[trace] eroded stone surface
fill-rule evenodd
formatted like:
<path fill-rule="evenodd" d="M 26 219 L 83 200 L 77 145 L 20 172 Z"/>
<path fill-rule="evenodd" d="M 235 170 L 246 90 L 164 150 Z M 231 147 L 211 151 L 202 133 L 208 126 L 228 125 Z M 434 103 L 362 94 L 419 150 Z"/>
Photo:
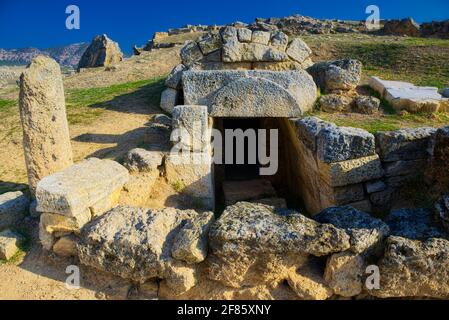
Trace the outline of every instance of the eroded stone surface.
<path fill-rule="evenodd" d="M 200 214 L 186 223 L 177 235 L 174 242 L 171 252 L 173 257 L 178 260 L 184 261 L 190 264 L 200 263 L 205 260 L 208 250 L 208 235 L 211 225 L 215 221 L 213 212 L 207 212 Z"/>
<path fill-rule="evenodd" d="M 362 129 L 346 127 L 326 127 L 319 131 L 317 138 L 317 146 L 318 152 L 317 154 L 320 160 L 326 163 L 329 163 L 354 159 L 375 155 L 375 140 L 373 135 Z"/>
<path fill-rule="evenodd" d="M 321 62 L 315 64 L 307 69 L 307 70 L 313 77 L 316 83 L 324 92 L 328 93 L 334 91 L 347 91 L 355 89 L 360 81 L 362 70 L 362 63 L 357 60 L 347 59 L 345 60 L 340 60 Z"/>
<path fill-rule="evenodd" d="M 344 231 L 327 224 L 320 224 L 297 213 L 293 212 L 280 216 L 273 207 L 251 203 L 241 202 L 227 208 L 218 221 L 213 225 L 209 234 L 211 252 L 207 260 L 209 273 L 208 277 L 228 286 L 235 287 L 265 283 L 275 283 L 285 278 L 292 269 L 305 264 L 309 255 L 322 256 L 348 249 L 349 245 L 349 238 Z"/>
<path fill-rule="evenodd" d="M 78 69 L 85 68 L 91 68 L 104 66 L 107 67 L 112 66 L 118 63 L 123 60 L 123 55 L 120 49 L 118 44 L 110 39 L 104 34 L 95 37 L 92 41 L 90 45 L 86 50 L 80 60 L 78 65 Z"/>
<path fill-rule="evenodd" d="M 405 160 L 424 159 L 429 157 L 432 138 L 437 130 L 433 128 L 411 128 L 409 129 L 404 129 L 393 131 L 380 132 L 376 134 L 376 146 L 382 161 L 394 161 Z"/>
<path fill-rule="evenodd" d="M 30 205 L 30 201 L 29 197 L 19 190 L 15 192 L 8 192 L 0 195 L 0 231 L 17 225 L 23 218 L 27 212 Z"/>
<path fill-rule="evenodd" d="M 390 232 L 388 225 L 381 220 L 373 217 L 369 214 L 353 208 L 350 206 L 344 206 L 325 209 L 319 214 L 314 217 L 314 219 L 321 223 L 328 223 L 333 225 L 338 228 L 344 229 L 350 237 L 351 246 L 350 250 L 356 253 L 360 253 L 370 251 L 376 251 L 380 247 L 383 240 Z"/>
<path fill-rule="evenodd" d="M 38 185 L 36 194 L 37 202 L 37 210 L 41 212 L 54 213 L 71 217 L 76 217 L 84 212 L 89 208 L 95 206 L 95 204 L 111 195 L 115 191 L 120 188 L 128 181 L 129 177 L 128 171 L 117 162 L 110 160 L 102 160 L 95 158 L 89 158 L 78 163 L 61 172 L 56 173 L 41 180 Z"/>
<path fill-rule="evenodd" d="M 420 297 L 445 298 L 449 298 L 449 241 L 438 238 L 433 238 L 423 241 L 413 240 L 400 237 L 392 236 L 387 241 L 384 257 L 379 261 L 380 275 L 380 290 L 370 290 L 371 295 L 384 298 L 395 297 Z"/>
<path fill-rule="evenodd" d="M 36 192 L 37 183 L 43 178 L 68 167 L 73 163 L 71 146 L 65 106 L 65 101 L 62 77 L 60 68 L 56 61 L 48 57 L 38 56 L 32 62 L 21 76 L 20 85 L 20 97 L 19 102 L 23 134 L 23 144 L 30 188 L 32 195 Z"/>
<path fill-rule="evenodd" d="M 183 83 L 185 104 L 192 105 L 208 105 L 210 116 L 216 116 L 220 117 L 229 116 L 263 117 L 286 117 L 297 116 L 311 109 L 316 98 L 316 87 L 311 77 L 305 71 L 294 71 L 278 72 L 253 70 L 255 71 L 190 71 L 184 72 Z"/>
<path fill-rule="evenodd" d="M 172 208 L 158 209 L 148 209 L 118 206 L 82 229 L 81 240 L 77 247 L 80 260 L 83 264 L 107 271 L 123 278 L 142 283 L 153 278 L 167 279 L 171 287 L 181 291 L 186 291 L 195 284 L 195 270 L 183 263 L 172 258 L 171 251 L 176 236 L 187 222 L 197 216 L 196 212 L 192 210 L 183 211 Z"/>
<path fill-rule="evenodd" d="M 16 232 L 9 230 L 5 230 L 1 232 L 0 233 L 0 259 L 4 260 L 8 260 L 12 258 L 19 250 L 19 246 L 23 243 L 25 239 L 21 235 Z"/>

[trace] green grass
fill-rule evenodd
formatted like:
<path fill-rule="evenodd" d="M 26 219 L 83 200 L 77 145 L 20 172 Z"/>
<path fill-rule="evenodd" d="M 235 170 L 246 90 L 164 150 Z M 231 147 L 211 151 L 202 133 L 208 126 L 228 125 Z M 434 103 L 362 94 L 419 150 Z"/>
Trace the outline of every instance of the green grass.
<path fill-rule="evenodd" d="M 389 131 L 398 130 L 404 128 L 429 127 L 438 127 L 447 126 L 449 123 L 449 114 L 445 113 L 425 114 L 403 114 L 405 115 L 394 114 L 372 115 L 368 116 L 353 114 L 333 114 L 317 111 L 310 114 L 327 121 L 333 122 L 339 126 L 354 127 L 364 129 L 373 134 L 382 131 Z"/>
<path fill-rule="evenodd" d="M 320 50 L 327 52 L 331 52 L 334 59 L 351 58 L 360 60 L 364 65 L 364 73 L 369 76 L 375 75 L 387 80 L 399 80 L 411 82 L 417 85 L 424 86 L 434 86 L 440 88 L 449 87 L 449 45 L 449 40 L 403 37 L 370 36 L 362 35 L 351 36 L 345 35 L 332 35 L 332 37 L 327 36 L 310 36 L 304 37 L 314 51 L 321 55 Z M 322 44 L 326 47 L 323 50 Z"/>
<path fill-rule="evenodd" d="M 5 100 L 0 98 L 0 112 L 2 112 L 9 111 L 11 107 L 15 106 L 17 104 L 16 101 L 12 100 Z"/>
<path fill-rule="evenodd" d="M 68 120 L 70 124 L 88 123 L 92 121 L 102 114 L 104 110 L 113 108 L 120 109 L 121 106 L 125 106 L 131 104 L 137 99 L 142 99 L 150 105 L 159 103 L 161 93 L 164 88 L 163 77 L 159 77 L 154 79 L 137 81 L 114 85 L 107 87 L 69 90 L 66 94 L 66 99 Z"/>
<path fill-rule="evenodd" d="M 392 80 L 404 80 L 422 86 L 435 86 L 439 88 L 449 86 L 449 64 L 446 62 L 449 57 L 449 41 L 437 41 L 438 45 L 435 45 L 435 40 L 430 41 L 423 39 L 408 38 L 397 43 L 353 43 L 340 46 L 343 55 L 361 60 L 364 65 L 364 70 L 367 75 L 376 75 L 382 78 Z"/>

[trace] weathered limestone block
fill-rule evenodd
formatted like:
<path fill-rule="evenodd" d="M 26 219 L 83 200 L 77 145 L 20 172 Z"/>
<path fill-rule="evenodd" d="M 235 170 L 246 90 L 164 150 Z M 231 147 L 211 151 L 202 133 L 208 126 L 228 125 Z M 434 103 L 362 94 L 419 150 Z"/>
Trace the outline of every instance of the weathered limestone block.
<path fill-rule="evenodd" d="M 435 136 L 435 142 L 433 152 L 433 156 L 431 160 L 431 174 L 433 179 L 440 190 L 440 192 L 449 192 L 449 173 L 447 168 L 449 161 L 449 127 L 448 127 L 438 129 Z"/>
<path fill-rule="evenodd" d="M 258 43 L 241 43 L 237 41 L 228 41 L 223 45 L 223 49 L 222 56 L 223 62 L 277 62 L 288 61 L 289 59 L 286 53 L 282 51 L 272 47 Z"/>
<path fill-rule="evenodd" d="M 182 48 L 180 53 L 182 62 L 185 66 L 189 67 L 193 65 L 195 62 L 200 60 L 203 58 L 203 54 L 200 49 L 200 48 L 196 42 L 192 41 L 188 43 Z"/>
<path fill-rule="evenodd" d="M 375 218 L 366 213 L 349 206 L 330 208 L 326 209 L 316 216 L 314 218 L 321 223 L 328 223 L 344 230 L 349 235 L 351 247 L 348 251 L 334 254 L 328 259 L 325 271 L 325 279 L 336 294 L 345 297 L 350 297 L 358 295 L 362 292 L 362 282 L 366 267 L 368 264 L 367 259 L 377 255 L 381 252 L 384 239 L 388 236 L 390 231 L 388 225 L 381 220 Z"/>
<path fill-rule="evenodd" d="M 0 231 L 17 225 L 23 218 L 27 212 L 30 205 L 30 201 L 29 197 L 19 190 L 15 192 L 11 192 L 5 193 L 0 195 Z"/>
<path fill-rule="evenodd" d="M 302 113 L 301 107 L 297 103 L 292 95 L 279 85 L 269 80 L 257 78 L 244 78 L 230 84 L 218 91 L 214 98 L 211 115 L 216 117 L 225 116 L 231 117 L 244 115 L 256 117 L 277 117 L 288 116 L 286 117 L 296 116 Z"/>
<path fill-rule="evenodd" d="M 207 105 L 209 109 L 209 114 L 213 116 L 233 116 L 231 115 L 254 117 L 265 117 L 269 116 L 286 117 L 297 116 L 311 109 L 316 99 L 316 87 L 311 77 L 304 71 L 295 71 L 281 72 L 249 70 L 251 71 L 186 71 L 183 76 L 184 99 L 185 105 Z M 225 106 L 233 105 L 233 108 L 225 108 L 223 100 L 227 100 Z"/>
<path fill-rule="evenodd" d="M 374 114 L 379 112 L 380 101 L 378 98 L 370 96 L 359 96 L 355 98 L 355 111 L 359 113 L 366 114 Z"/>
<path fill-rule="evenodd" d="M 268 45 L 268 44 L 270 40 L 271 34 L 270 32 L 262 31 L 253 31 L 252 34 L 252 42 L 255 43 L 266 45 Z"/>
<path fill-rule="evenodd" d="M 345 251 L 345 252 L 334 254 L 328 259 L 324 277 L 326 282 L 333 291 L 336 294 L 343 297 L 351 297 L 359 295 L 363 289 L 363 285 L 362 280 L 365 273 L 366 265 L 364 258 L 360 255 Z"/>
<path fill-rule="evenodd" d="M 289 40 L 288 36 L 283 32 L 281 31 L 276 31 L 272 33 L 271 34 L 270 46 L 274 47 L 279 50 L 284 51 L 285 51 L 288 44 Z"/>
<path fill-rule="evenodd" d="M 303 70 L 304 68 L 302 65 L 294 61 L 286 61 L 284 62 L 253 62 L 251 65 L 251 69 L 254 70 L 258 70 L 277 71 L 282 71 L 299 70 Z"/>
<path fill-rule="evenodd" d="M 182 76 L 183 72 L 188 69 L 182 64 L 180 64 L 173 68 L 170 74 L 167 78 L 165 82 L 166 86 L 170 88 L 178 90 L 182 88 Z"/>
<path fill-rule="evenodd" d="M 158 151 L 150 151 L 140 148 L 136 148 L 129 151 L 125 159 L 124 166 L 131 172 L 152 172 L 156 171 L 159 172 L 158 167 L 162 165 L 164 156 L 162 152 Z"/>
<path fill-rule="evenodd" d="M 286 51 L 287 54 L 290 58 L 299 63 L 302 63 L 311 56 L 312 52 L 312 51 L 304 41 L 303 41 L 299 38 L 294 38 L 290 43 Z"/>
<path fill-rule="evenodd" d="M 81 263 L 102 270 L 110 272 L 125 279 L 143 283 L 153 278 L 166 279 L 174 284 L 183 283 L 183 278 L 191 284 L 191 276 L 194 271 L 184 263 L 174 260 L 171 255 L 171 249 L 176 236 L 186 222 L 197 216 L 196 212 L 192 210 L 179 210 L 172 208 L 166 208 L 158 210 L 118 206 L 90 224 L 83 228 L 80 240 L 77 245 L 78 252 Z"/>
<path fill-rule="evenodd" d="M 222 44 L 221 36 L 217 33 L 218 34 L 209 34 L 203 38 L 198 42 L 198 45 L 203 55 L 207 55 L 221 48 Z"/>
<path fill-rule="evenodd" d="M 250 29 L 246 28 L 240 28 L 238 29 L 237 30 L 238 40 L 241 42 L 251 42 L 252 38 L 252 32 Z"/>
<path fill-rule="evenodd" d="M 394 236 L 390 236 L 387 241 L 384 257 L 379 261 L 380 275 L 380 290 L 371 290 L 370 294 L 380 298 L 403 297 L 425 297 L 447 299 L 449 295 L 449 241 L 441 238 L 433 238 L 423 241 L 413 240 Z"/>
<path fill-rule="evenodd" d="M 37 184 L 44 177 L 67 168 L 73 163 L 69 132 L 66 114 L 64 92 L 61 72 L 58 64 L 53 59 L 38 55 L 32 62 L 21 76 L 19 105 L 23 130 L 23 143 L 29 183 L 31 192 L 34 197 Z"/>
<path fill-rule="evenodd" d="M 271 198 L 266 198 L 254 200 L 253 200 L 249 202 L 267 205 L 276 208 L 280 208 L 287 209 L 287 203 L 285 199 L 283 198 L 273 197 L 269 197 Z"/>
<path fill-rule="evenodd" d="M 222 215 L 212 227 L 209 233 L 209 239 L 210 253 L 207 259 L 208 267 L 208 277 L 225 285 L 236 288 L 247 285 L 251 286 L 266 283 L 276 284 L 287 278 L 290 273 L 306 263 L 309 255 L 324 256 L 334 252 L 338 252 L 349 248 L 349 239 L 345 232 L 328 224 L 320 224 L 293 211 L 289 214 L 278 215 L 273 207 L 259 204 L 241 202 L 232 206 L 228 206 Z"/>
<path fill-rule="evenodd" d="M 449 234 L 445 233 L 442 227 L 435 219 L 432 211 L 425 209 L 402 209 L 393 211 L 386 217 L 385 221 L 389 226 L 392 235 L 405 238 L 417 240 L 424 240 L 430 238 L 447 238 L 449 241 Z"/>
<path fill-rule="evenodd" d="M 110 196 L 118 189 L 122 187 L 128 181 L 129 177 L 128 171 L 117 162 L 110 160 L 102 160 L 94 158 L 89 158 L 78 163 L 65 170 L 47 177 L 41 180 L 38 185 L 36 194 L 37 202 L 37 210 L 41 212 L 54 213 L 71 217 L 76 218 L 84 213 L 99 202 Z"/>
<path fill-rule="evenodd" d="M 222 30 L 221 35 L 224 43 L 226 43 L 232 41 L 237 41 L 238 37 L 238 29 L 234 27 L 230 26 L 227 26 Z"/>
<path fill-rule="evenodd" d="M 353 99 L 351 97 L 342 95 L 334 94 L 329 94 L 322 96 L 320 99 L 320 107 L 321 111 L 332 113 L 350 112 L 352 108 Z"/>
<path fill-rule="evenodd" d="M 322 179 L 328 183 L 332 187 L 337 187 L 349 185 L 380 178 L 383 176 L 383 170 L 378 155 L 371 156 L 345 161 L 330 163 L 325 163 L 318 160 L 319 173 Z"/>
<path fill-rule="evenodd" d="M 207 152 L 209 149 L 211 141 L 211 133 L 209 129 L 209 125 L 208 110 L 207 106 L 189 105 L 185 105 L 181 106 L 176 106 L 173 111 L 172 126 L 173 130 L 171 136 L 172 143 L 184 151 L 201 152 Z"/>
<path fill-rule="evenodd" d="M 171 265 L 167 266 L 167 280 L 165 281 L 168 288 L 172 291 L 174 295 L 179 295 L 187 292 L 193 287 L 197 284 L 197 279 L 196 270 L 190 267 Z"/>
<path fill-rule="evenodd" d="M 78 70 L 82 68 L 91 68 L 104 66 L 106 67 L 114 65 L 118 63 L 123 60 L 123 55 L 120 49 L 118 44 L 110 39 L 104 34 L 95 37 L 92 41 L 90 45 L 86 50 L 80 60 L 78 66 Z"/>
<path fill-rule="evenodd" d="M 350 251 L 357 254 L 363 253 L 374 252 L 381 248 L 382 241 L 389 235 L 390 231 L 389 226 L 381 220 L 373 217 L 369 214 L 353 208 L 350 206 L 345 206 L 341 207 L 327 208 L 313 218 L 320 223 L 326 223 L 331 224 L 338 228 L 343 229 L 350 236 Z"/>
<path fill-rule="evenodd" d="M 350 185 L 342 187 L 329 187 L 325 181 L 320 181 L 320 186 L 321 192 L 320 197 L 321 201 L 321 205 L 325 207 L 331 207 L 337 205 L 345 205 L 349 203 L 357 202 L 362 200 L 365 198 L 363 185 L 362 183 Z"/>
<path fill-rule="evenodd" d="M 9 230 L 5 230 L 1 232 L 0 233 L 0 259 L 3 260 L 8 260 L 12 258 L 19 250 L 19 246 L 23 243 L 25 239 L 19 234 L 13 231 Z"/>
<path fill-rule="evenodd" d="M 307 300 L 325 300 L 329 298 L 333 295 L 333 291 L 327 284 L 322 275 L 318 267 L 314 268 L 311 264 L 307 264 L 299 270 L 295 272 L 291 272 L 288 277 L 287 281 L 292 290 L 297 294 L 300 299 Z"/>
<path fill-rule="evenodd" d="M 177 191 L 187 195 L 198 201 L 198 204 L 207 209 L 214 210 L 214 191 L 212 159 L 210 153 L 191 153 L 177 154 L 173 153 L 168 155 L 165 162 L 165 172 L 168 183 L 173 186 Z"/>
<path fill-rule="evenodd" d="M 369 84 L 373 89 L 377 91 L 389 102 L 390 102 L 397 111 L 405 110 L 409 112 L 436 112 L 444 108 L 444 102 L 436 87 L 422 87 L 416 86 L 411 83 L 396 81 L 388 81 L 375 77 L 371 77 L 369 80 Z"/>
<path fill-rule="evenodd" d="M 120 194 L 119 203 L 123 205 L 138 206 L 145 206 L 153 191 L 153 187 L 156 181 L 161 174 L 164 157 L 163 153 L 159 151 L 150 151 L 143 149 L 137 148 L 129 151 L 125 159 L 124 165 L 131 173 L 129 181 L 123 186 L 123 190 Z M 164 116 L 154 120 L 162 124 L 167 128 L 171 128 L 172 119 Z"/>
<path fill-rule="evenodd" d="M 375 139 L 373 135 L 362 129 L 346 127 L 333 127 L 329 126 L 324 128 L 318 133 L 317 142 L 317 155 L 320 160 L 326 163 L 329 163 L 354 159 L 371 156 L 375 155 Z"/>
<path fill-rule="evenodd" d="M 389 177 L 393 176 L 406 175 L 418 175 L 423 173 L 428 166 L 428 159 L 419 159 L 417 160 L 409 160 L 403 161 L 387 162 L 384 166 L 385 176 Z"/>
<path fill-rule="evenodd" d="M 52 249 L 54 253 L 60 256 L 65 257 L 69 257 L 76 256 L 77 254 L 76 241 L 77 241 L 75 237 L 71 235 L 67 236 L 62 237 L 55 242 Z"/>
<path fill-rule="evenodd" d="M 53 246 L 55 242 L 55 238 L 51 233 L 47 231 L 45 227 L 42 223 L 42 219 L 39 225 L 39 240 L 43 248 L 48 251 L 51 251 Z"/>
<path fill-rule="evenodd" d="M 42 213 L 40 217 L 40 225 L 47 233 L 52 234 L 57 232 L 68 233 L 75 233 L 79 234 L 82 227 L 92 220 L 92 216 L 89 209 L 86 209 L 83 213 L 79 213 L 76 217 L 68 217 L 63 215 L 50 213 Z"/>
<path fill-rule="evenodd" d="M 162 92 L 161 97 L 160 105 L 161 109 L 170 114 L 172 114 L 174 107 L 177 105 L 179 97 L 179 91 L 171 88 L 168 88 Z"/>
<path fill-rule="evenodd" d="M 237 62 L 231 63 L 217 62 L 213 62 L 201 61 L 196 63 L 189 69 L 193 71 L 212 70 L 251 70 L 252 66 L 253 65 L 249 62 Z"/>
<path fill-rule="evenodd" d="M 382 161 L 388 161 L 386 162 L 404 160 L 425 159 L 429 157 L 432 140 L 437 130 L 433 128 L 411 128 L 409 129 L 404 129 L 393 131 L 380 132 L 376 134 L 376 147 Z"/>
<path fill-rule="evenodd" d="M 333 91 L 347 91 L 355 89 L 360 82 L 362 70 L 362 63 L 357 60 L 345 59 L 347 60 L 340 60 L 321 62 L 315 64 L 306 70 L 313 76 L 313 77 L 317 86 L 321 88 L 324 92 L 329 93 Z"/>
<path fill-rule="evenodd" d="M 298 139 L 308 148 L 315 153 L 317 149 L 317 138 L 318 134 L 322 129 L 330 127 L 335 129 L 336 125 L 335 124 L 322 120 L 316 117 L 306 117 L 299 120 L 294 121 L 295 126 Z"/>
<path fill-rule="evenodd" d="M 183 261 L 189 264 L 194 264 L 199 263 L 205 260 L 207 255 L 208 247 L 207 240 L 208 242 L 208 234 L 211 226 L 214 221 L 214 214 L 210 212 L 199 214 L 199 215 L 186 223 L 177 235 L 174 241 L 172 249 L 171 248 L 172 255 L 175 259 Z"/>

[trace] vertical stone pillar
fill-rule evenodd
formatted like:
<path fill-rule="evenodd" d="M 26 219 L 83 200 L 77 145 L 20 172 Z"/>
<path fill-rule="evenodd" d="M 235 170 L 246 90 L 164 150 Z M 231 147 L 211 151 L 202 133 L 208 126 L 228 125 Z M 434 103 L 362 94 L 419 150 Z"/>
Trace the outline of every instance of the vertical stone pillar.
<path fill-rule="evenodd" d="M 58 63 L 49 57 L 37 56 L 20 77 L 20 98 L 19 103 L 23 134 L 23 145 L 30 189 L 34 198 L 37 184 L 42 178 L 64 169 L 73 164 L 69 132 L 66 114 L 62 76 Z"/>

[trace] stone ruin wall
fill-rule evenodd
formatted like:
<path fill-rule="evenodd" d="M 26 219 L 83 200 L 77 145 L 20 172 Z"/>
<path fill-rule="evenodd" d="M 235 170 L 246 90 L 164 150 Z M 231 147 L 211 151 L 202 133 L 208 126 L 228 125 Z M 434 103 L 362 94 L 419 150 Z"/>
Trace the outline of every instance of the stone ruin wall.
<path fill-rule="evenodd" d="M 372 134 L 360 129 L 340 127 L 313 117 L 296 119 L 312 108 L 316 95 L 316 87 L 312 78 L 299 63 L 308 63 L 308 51 L 299 41 L 280 40 L 271 33 L 251 33 L 250 42 L 243 42 L 240 29 L 230 28 L 225 31 L 230 37 L 217 38 L 213 36 L 189 44 L 182 50 L 183 65 L 177 66 L 167 80 L 168 88 L 162 96 L 161 104 L 172 116 L 171 123 L 163 125 L 172 130 L 181 127 L 190 133 L 195 129 L 188 126 L 195 120 L 203 124 L 201 130 L 212 127 L 214 117 L 239 116 L 225 111 L 219 96 L 232 97 L 229 107 L 243 115 L 274 120 L 287 141 L 284 146 L 282 177 L 288 177 L 286 184 L 304 203 L 309 212 L 316 215 L 313 220 L 295 212 L 279 216 L 275 208 L 259 204 L 240 203 L 228 207 L 216 222 L 212 214 L 169 208 L 157 210 L 139 208 L 139 203 L 150 194 L 152 184 L 161 174 L 170 183 L 182 182 L 185 187 L 182 192 L 199 201 L 199 209 L 214 209 L 214 173 L 212 163 L 180 165 L 169 155 L 159 151 L 131 150 L 123 166 L 111 160 L 88 159 L 40 179 L 36 189 L 37 209 L 40 213 L 40 239 L 44 248 L 64 256 L 78 256 L 81 263 L 122 277 L 158 298 L 273 299 L 326 299 L 334 297 L 411 297 L 449 297 L 449 292 L 445 280 L 449 260 L 437 261 L 436 270 L 427 265 L 418 268 L 401 257 L 403 250 L 413 250 L 415 259 L 427 259 L 435 255 L 447 255 L 449 244 L 443 235 L 421 219 L 427 219 L 422 210 L 407 210 L 393 213 L 389 225 L 361 211 L 388 210 L 393 201 L 391 197 L 412 179 L 423 185 L 424 176 L 447 192 L 447 176 L 439 172 L 447 169 L 449 132 L 445 129 L 420 128 Z M 363 285 L 366 265 L 375 259 L 383 274 L 382 290 L 367 292 Z M 269 93 L 260 100 L 240 99 L 238 88 L 255 88 L 260 84 Z M 268 68 L 294 65 L 294 71 L 252 70 L 257 63 Z M 200 156 L 211 160 L 210 151 L 203 152 L 188 145 L 190 157 Z M 258 104 L 264 102 L 285 108 L 278 114 L 269 109 L 257 109 Z M 215 55 L 218 49 L 221 61 L 204 61 L 209 55 Z M 405 267 L 408 271 L 408 278 L 397 281 Z M 395 218 L 407 225 L 402 229 L 395 226 Z M 442 201 L 442 217 L 449 207 Z M 328 207 L 347 204 L 355 207 Z M 207 138 L 199 144 L 209 144 Z M 143 250 L 141 243 L 149 244 Z M 180 100 L 189 105 L 179 105 Z"/>

